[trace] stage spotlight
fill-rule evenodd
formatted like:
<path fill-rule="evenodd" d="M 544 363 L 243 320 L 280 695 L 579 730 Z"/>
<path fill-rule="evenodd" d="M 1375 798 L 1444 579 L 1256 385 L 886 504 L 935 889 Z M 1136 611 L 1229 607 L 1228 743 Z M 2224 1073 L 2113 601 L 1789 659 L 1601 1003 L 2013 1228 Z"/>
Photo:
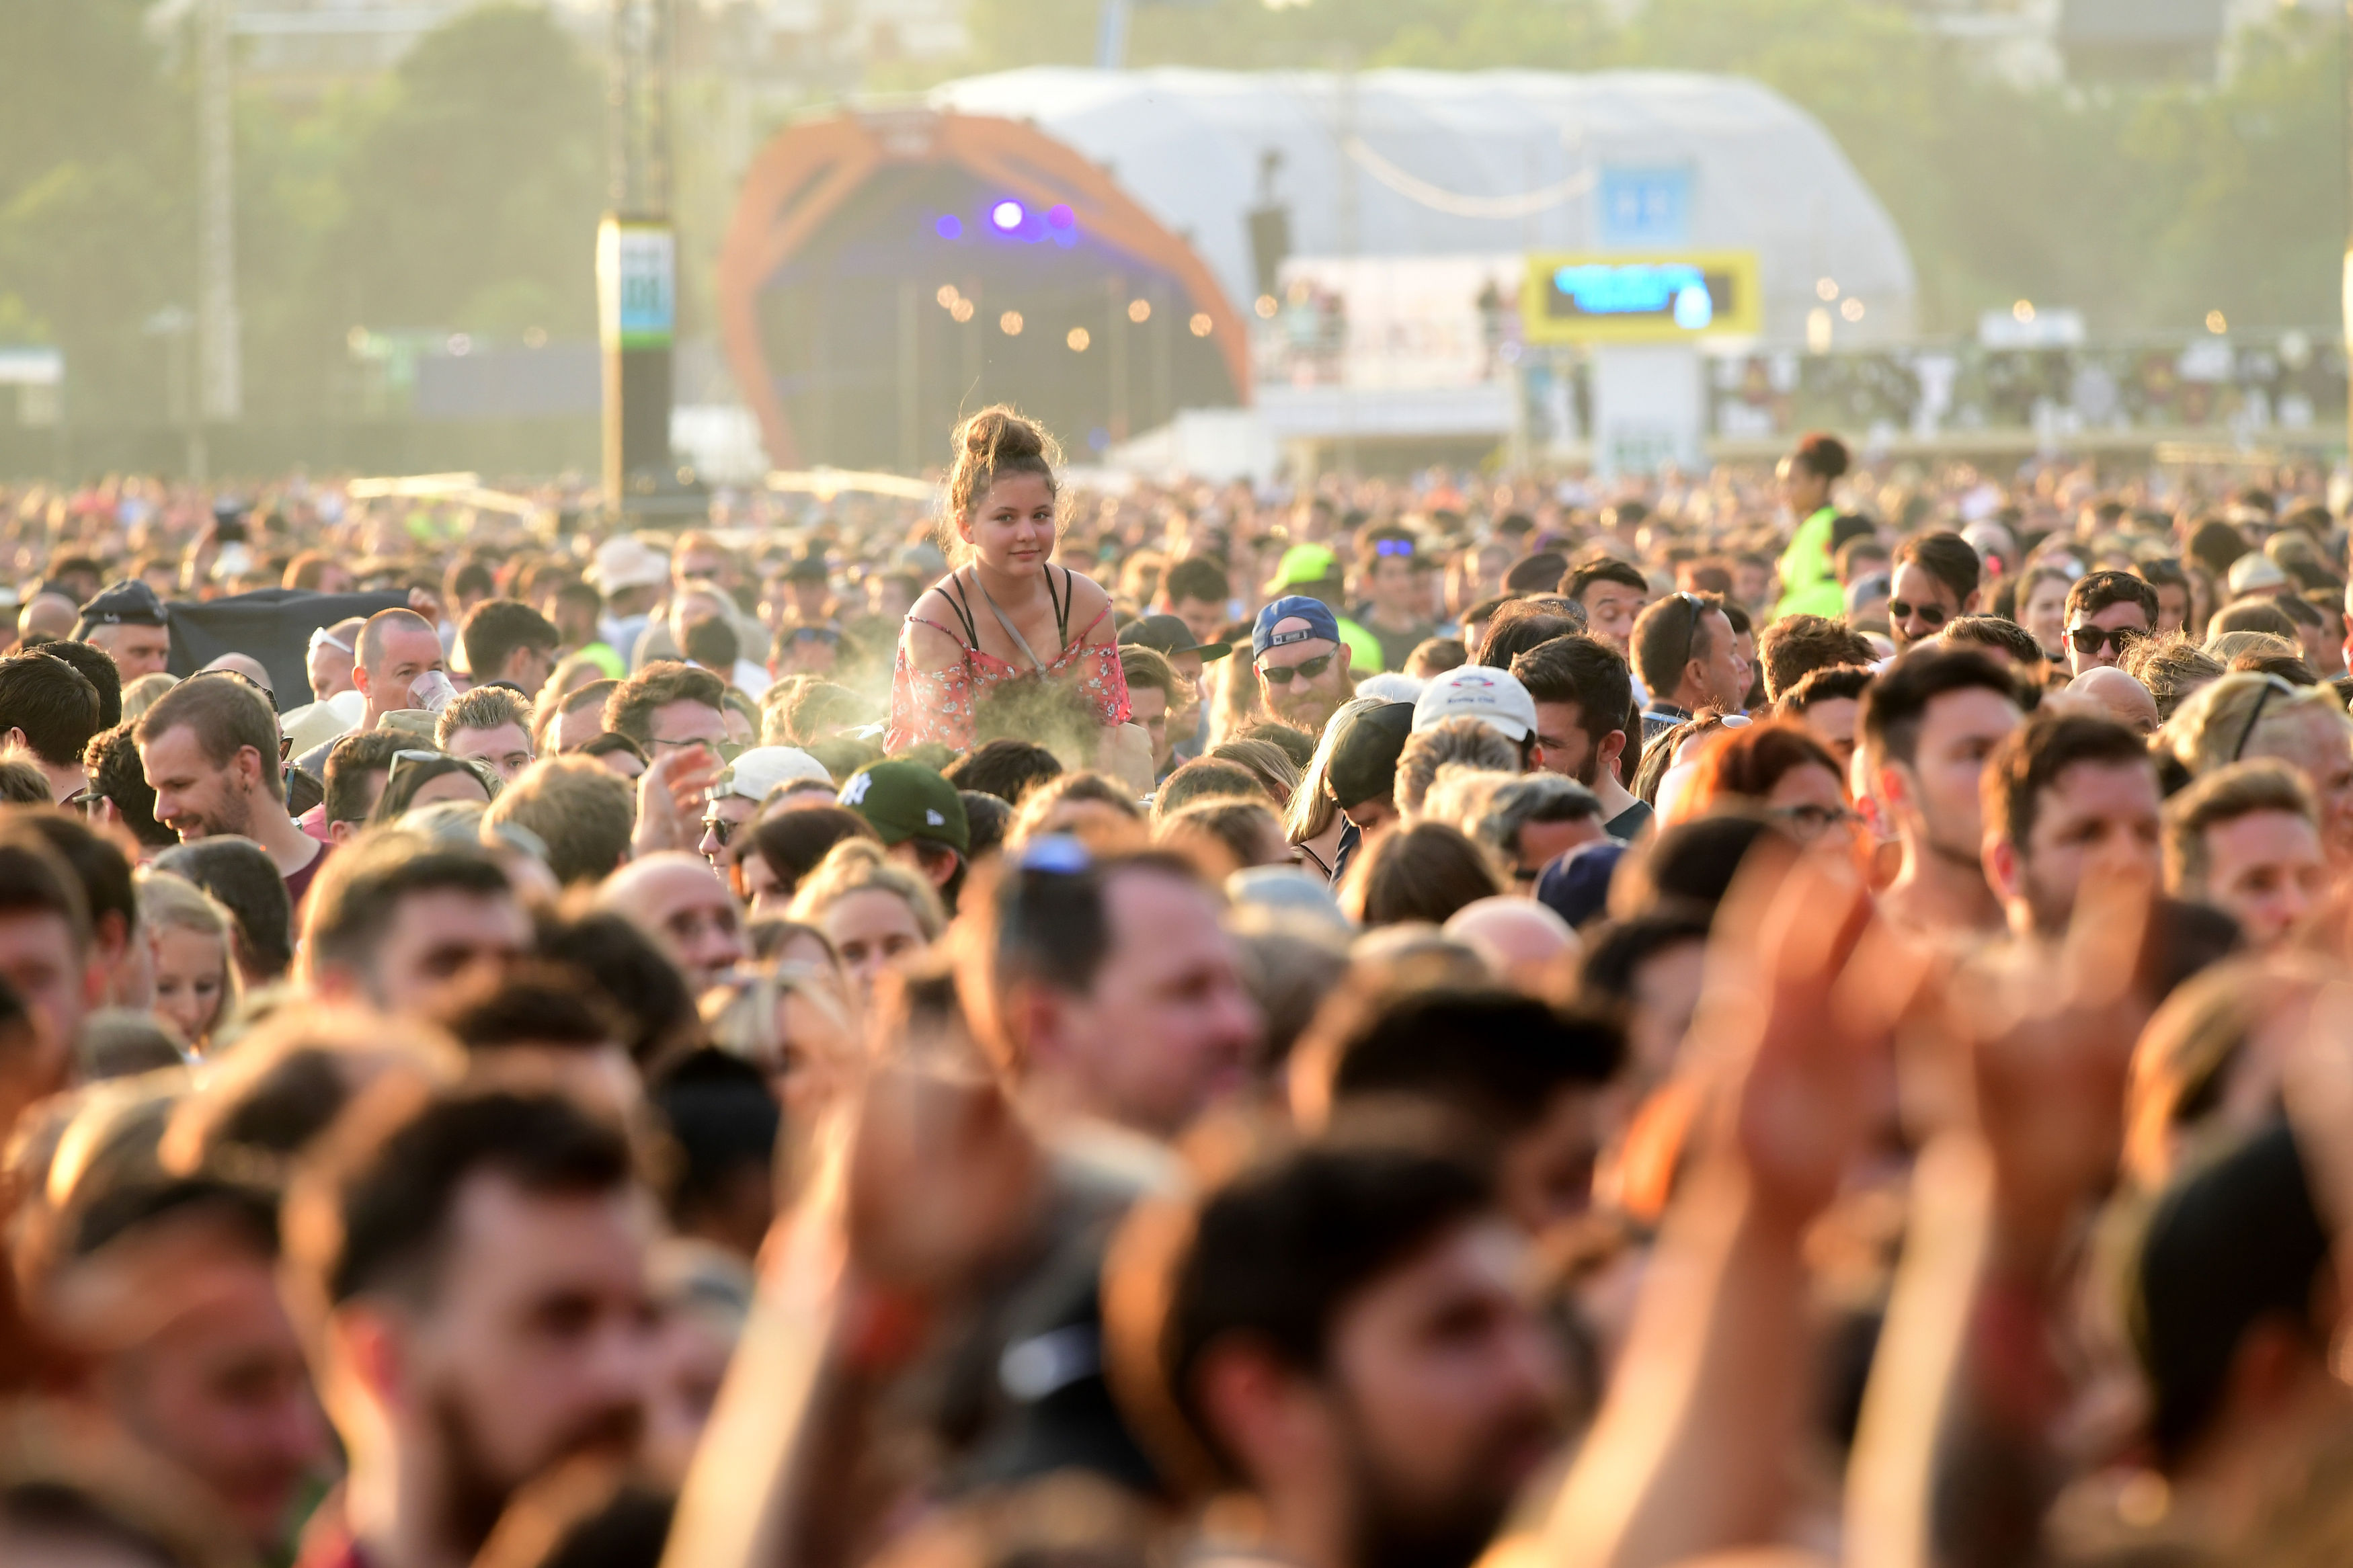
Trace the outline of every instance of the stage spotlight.
<path fill-rule="evenodd" d="M 953 214 L 940 216 L 934 226 L 935 231 L 942 239 L 954 241 L 961 237 L 962 227 L 960 220 Z"/>
<path fill-rule="evenodd" d="M 1022 225 L 1027 215 L 1021 204 L 1016 200 L 1007 199 L 997 203 L 990 210 L 990 222 L 1000 231 L 1009 233 L 1018 229 Z"/>

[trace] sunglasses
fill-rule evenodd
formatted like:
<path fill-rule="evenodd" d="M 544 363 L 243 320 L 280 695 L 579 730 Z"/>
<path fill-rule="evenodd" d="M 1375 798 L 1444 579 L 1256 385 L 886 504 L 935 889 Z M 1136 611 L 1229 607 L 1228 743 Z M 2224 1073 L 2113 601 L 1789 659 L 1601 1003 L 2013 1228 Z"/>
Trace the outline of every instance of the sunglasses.
<path fill-rule="evenodd" d="M 1335 655 L 1328 654 L 1305 660 L 1293 667 L 1271 668 L 1261 668 L 1259 673 L 1271 684 L 1280 687 L 1287 687 L 1296 679 L 1305 683 L 1320 679 L 1331 664 Z"/>
<path fill-rule="evenodd" d="M 712 742 L 700 739 L 672 740 L 655 738 L 649 742 L 652 748 L 671 748 L 687 749 L 704 747 L 713 751 L 723 762 L 732 763 L 747 749 L 743 743 L 731 741 Z"/>
<path fill-rule="evenodd" d="M 1410 540 L 1385 539 L 1375 542 L 1375 552 L 1377 557 L 1411 557 L 1415 552 L 1415 543 Z"/>
<path fill-rule="evenodd" d="M 1890 600 L 1887 608 L 1891 621 L 1901 624 L 1916 618 L 1932 630 L 1942 626 L 1950 616 L 1950 612 L 1939 605 L 1925 604 L 1916 605 L 1900 600 Z"/>
<path fill-rule="evenodd" d="M 2137 628 L 2128 627 L 2105 628 L 2088 625 L 2073 628 L 2067 633 L 2069 642 L 2077 652 L 2088 656 L 2094 655 L 2112 644 L 2119 655 L 2147 634 Z"/>
<path fill-rule="evenodd" d="M 1680 669 L 1690 663 L 1695 647 L 1697 629 L 1707 612 L 1707 605 L 1697 595 L 1688 592 L 1679 592 L 1673 596 L 1687 605 L 1690 611 L 1683 656 L 1676 668 Z"/>
<path fill-rule="evenodd" d="M 842 635 L 839 630 L 831 627 L 800 626 L 794 629 L 794 640 L 797 642 L 820 642 L 829 645 L 839 644 Z"/>
<path fill-rule="evenodd" d="M 737 823 L 725 818 L 712 816 L 703 819 L 702 825 L 718 847 L 723 848 L 727 847 Z"/>

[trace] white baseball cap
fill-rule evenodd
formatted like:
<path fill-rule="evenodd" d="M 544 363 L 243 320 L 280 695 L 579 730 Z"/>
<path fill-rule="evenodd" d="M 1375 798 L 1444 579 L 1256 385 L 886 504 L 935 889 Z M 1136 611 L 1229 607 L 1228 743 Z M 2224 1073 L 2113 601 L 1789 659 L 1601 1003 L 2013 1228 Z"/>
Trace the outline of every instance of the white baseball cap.
<path fill-rule="evenodd" d="M 622 533 L 598 546 L 586 579 L 606 594 L 666 583 L 670 574 L 667 558 L 631 535 Z"/>
<path fill-rule="evenodd" d="M 1534 733 L 1538 721 L 1534 700 L 1523 684 L 1506 669 L 1474 665 L 1459 667 L 1430 679 L 1415 702 L 1411 731 L 1419 733 L 1454 718 L 1475 717 L 1514 742 L 1523 742 Z"/>
<path fill-rule="evenodd" d="M 766 746 L 749 749 L 738 755 L 720 784 L 721 791 L 759 802 L 781 784 L 797 782 L 812 782 L 832 789 L 832 779 L 822 763 L 804 749 L 787 746 Z"/>

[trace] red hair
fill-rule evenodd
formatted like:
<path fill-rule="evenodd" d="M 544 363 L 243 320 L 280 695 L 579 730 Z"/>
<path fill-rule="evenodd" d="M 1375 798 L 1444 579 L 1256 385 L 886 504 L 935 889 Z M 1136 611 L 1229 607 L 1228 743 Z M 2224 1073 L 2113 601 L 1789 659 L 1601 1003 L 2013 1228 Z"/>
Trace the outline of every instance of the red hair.
<path fill-rule="evenodd" d="M 1810 732 L 1792 721 L 1755 723 L 1730 732 L 1729 737 L 1714 745 L 1697 761 L 1685 800 L 1691 813 L 1704 812 L 1728 796 L 1761 801 L 1769 797 L 1783 777 L 1801 765 L 1819 765 L 1839 780 L 1842 796 L 1846 791 L 1845 778 L 1834 756 Z"/>

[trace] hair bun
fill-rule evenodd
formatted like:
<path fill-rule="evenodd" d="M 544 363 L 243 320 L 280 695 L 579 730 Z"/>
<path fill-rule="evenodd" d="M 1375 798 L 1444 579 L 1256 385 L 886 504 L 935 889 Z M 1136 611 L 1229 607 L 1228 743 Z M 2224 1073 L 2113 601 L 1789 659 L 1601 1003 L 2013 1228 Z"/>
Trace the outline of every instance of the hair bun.
<path fill-rule="evenodd" d="M 1043 428 L 1007 405 L 998 405 L 976 413 L 965 421 L 961 445 L 965 452 L 994 468 L 1013 461 L 1043 457 L 1047 439 Z"/>

